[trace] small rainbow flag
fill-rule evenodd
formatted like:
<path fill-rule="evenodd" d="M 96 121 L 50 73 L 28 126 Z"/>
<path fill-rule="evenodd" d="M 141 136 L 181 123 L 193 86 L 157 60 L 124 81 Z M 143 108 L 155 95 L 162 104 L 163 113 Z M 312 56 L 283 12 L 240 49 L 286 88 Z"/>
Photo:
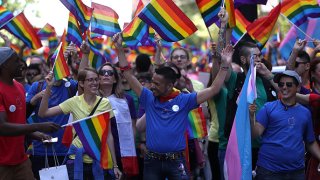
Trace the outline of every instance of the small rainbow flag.
<path fill-rule="evenodd" d="M 15 17 L 4 26 L 4 28 L 14 35 L 19 39 L 23 41 L 27 46 L 35 50 L 41 48 L 42 46 L 41 42 L 35 31 L 30 23 L 22 12 L 22 13 L 21 13 Z"/>
<path fill-rule="evenodd" d="M 119 17 L 118 15 L 112 8 L 98 4 L 93 2 L 92 5 L 93 9 L 93 15 L 91 21 L 91 30 L 92 32 L 111 37 L 115 34 L 122 31 L 121 30 L 118 21 Z"/>
<path fill-rule="evenodd" d="M 48 23 L 45 26 L 37 32 L 37 34 L 41 40 L 45 40 L 53 36 L 56 36 L 56 33 L 55 28 Z"/>
<path fill-rule="evenodd" d="M 110 121 L 110 114 L 109 112 L 105 112 L 100 114 L 93 117 L 88 117 L 87 119 L 79 121 L 78 123 L 73 124 L 73 126 L 76 132 L 79 137 L 86 152 L 90 157 L 100 162 L 102 168 L 105 169 L 111 169 L 113 166 L 113 164 L 110 151 L 107 143 L 107 139 Z"/>
<path fill-rule="evenodd" d="M 221 0 L 196 0 L 196 3 L 198 7 L 204 21 L 207 27 L 211 26 L 211 25 L 219 20 L 218 14 L 220 10 L 221 6 Z"/>
<path fill-rule="evenodd" d="M 142 19 L 146 23 L 156 30 L 157 33 L 165 40 L 169 42 L 173 42 L 178 41 L 184 39 L 194 33 L 197 29 L 193 23 L 175 4 L 172 0 L 151 0 L 149 4 L 139 13 L 138 17 Z"/>
<path fill-rule="evenodd" d="M 246 33 L 246 29 L 247 27 L 250 23 L 241 13 L 240 11 L 236 9 L 235 11 L 236 25 L 233 29 L 231 38 L 231 42 L 234 44 L 236 44 L 240 39 L 243 35 L 244 34 Z"/>
<path fill-rule="evenodd" d="M 139 53 L 146 54 L 150 56 L 154 56 L 156 51 L 156 50 L 154 46 L 138 46 L 137 49 Z"/>
<path fill-rule="evenodd" d="M 13 12 L 11 12 L 4 7 L 0 5 L 0 27 L 1 27 L 7 22 L 11 20 L 14 16 L 12 13 Z"/>
<path fill-rule="evenodd" d="M 80 26 L 77 20 L 74 15 L 71 12 L 69 13 L 68 26 L 66 38 L 66 41 L 71 42 L 75 44 L 79 47 L 81 46 L 83 40 L 82 36 L 80 32 Z"/>
<path fill-rule="evenodd" d="M 293 23 L 298 26 L 299 26 L 306 22 L 308 17 L 316 18 L 320 17 L 320 8 L 318 3 L 317 0 L 286 0 L 282 1 L 281 13 L 285 16 Z"/>
<path fill-rule="evenodd" d="M 53 37 L 49 37 L 48 40 L 49 44 L 49 48 L 52 49 L 56 48 L 58 45 L 58 40 L 56 36 L 51 36 Z"/>
<path fill-rule="evenodd" d="M 87 35 L 88 43 L 90 47 L 90 50 L 88 58 L 90 63 L 93 68 L 97 69 L 103 64 L 107 61 L 106 57 L 100 53 L 99 44 L 98 46 L 90 36 L 89 33 Z"/>
<path fill-rule="evenodd" d="M 17 45 L 10 43 L 10 48 L 12 48 L 18 55 L 20 51 L 20 47 Z"/>
<path fill-rule="evenodd" d="M 60 0 L 61 3 L 73 14 L 80 23 L 81 31 L 83 33 L 88 29 L 90 22 L 90 20 L 92 15 L 93 9 L 87 6 L 80 0 Z"/>
<path fill-rule="evenodd" d="M 277 20 L 280 13 L 281 8 L 281 4 L 280 4 L 275 7 L 269 12 L 268 16 L 263 17 L 256 20 L 252 23 L 248 25 L 246 29 L 247 29 L 248 34 L 255 40 L 261 49 L 265 45 L 269 38 L 275 25 Z"/>
<path fill-rule="evenodd" d="M 206 121 L 203 114 L 202 109 L 203 108 L 199 107 L 189 112 L 188 116 L 189 122 L 188 120 L 187 130 L 189 134 L 190 138 L 202 138 L 208 135 L 207 130 Z"/>
<path fill-rule="evenodd" d="M 230 28 L 234 28 L 236 25 L 236 20 L 235 15 L 234 4 L 233 0 L 224 0 L 225 2 L 226 10 L 228 13 L 229 17 L 227 26 Z"/>
<path fill-rule="evenodd" d="M 53 67 L 54 76 L 56 80 L 59 80 L 64 78 L 70 75 L 70 73 L 69 68 L 64 57 L 63 51 L 62 48 L 62 44 L 64 43 L 60 43 L 59 47 L 56 49 L 52 57 L 55 57 L 55 61 Z"/>

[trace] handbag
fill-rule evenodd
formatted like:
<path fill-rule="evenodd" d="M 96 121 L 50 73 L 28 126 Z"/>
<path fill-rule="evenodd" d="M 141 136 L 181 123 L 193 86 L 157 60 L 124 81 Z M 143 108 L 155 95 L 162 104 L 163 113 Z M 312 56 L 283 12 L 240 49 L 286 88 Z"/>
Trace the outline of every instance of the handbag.
<path fill-rule="evenodd" d="M 69 180 L 68 175 L 67 169 L 66 165 L 60 165 L 56 154 L 54 148 L 52 144 L 51 145 L 53 154 L 55 165 L 54 167 L 49 167 L 47 152 L 47 146 L 49 145 L 45 145 L 45 168 L 39 171 L 39 174 L 40 180 L 55 180 L 53 179 L 62 180 Z"/>

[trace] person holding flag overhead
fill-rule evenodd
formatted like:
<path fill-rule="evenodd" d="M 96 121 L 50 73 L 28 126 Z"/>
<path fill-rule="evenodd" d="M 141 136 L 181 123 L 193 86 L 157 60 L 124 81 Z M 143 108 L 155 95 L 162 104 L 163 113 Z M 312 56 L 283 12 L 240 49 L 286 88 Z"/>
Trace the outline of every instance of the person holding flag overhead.
<path fill-rule="evenodd" d="M 71 113 L 76 120 L 82 119 L 92 115 L 104 112 L 110 110 L 110 118 L 114 117 L 109 100 L 105 98 L 101 98 L 96 95 L 99 85 L 99 79 L 96 70 L 91 68 L 85 68 L 79 72 L 78 79 L 79 87 L 83 93 L 83 95 L 75 96 L 54 107 L 48 108 L 48 101 L 54 81 L 53 77 L 53 73 L 48 74 L 46 78 L 47 87 L 41 101 L 39 112 L 41 118 L 55 116 L 61 114 L 67 114 Z M 89 156 L 84 149 L 82 141 L 79 139 L 80 135 L 75 137 L 69 150 L 69 159 L 67 162 L 68 174 L 70 179 L 87 179 L 102 178 L 104 177 L 108 179 L 112 178 L 114 172 L 115 178 L 118 178 L 122 175 L 118 168 L 114 150 L 113 137 L 110 128 L 110 121 L 108 121 L 108 130 L 102 129 L 103 131 L 107 131 L 107 144 L 110 151 L 111 157 L 101 159 L 102 168 L 96 160 Z M 113 171 L 110 176 L 110 171 L 103 171 L 103 169 L 112 168 L 112 161 L 113 163 Z M 102 162 L 111 162 L 105 164 Z"/>
<path fill-rule="evenodd" d="M 146 141 L 147 151 L 144 162 L 144 179 L 181 179 L 188 178 L 188 172 L 183 152 L 186 147 L 184 133 L 186 132 L 187 116 L 190 110 L 197 108 L 199 104 L 204 102 L 219 92 L 232 59 L 233 49 L 230 44 L 223 50 L 222 57 L 222 65 L 218 74 L 211 86 L 202 90 L 197 93 L 184 94 L 173 91 L 173 87 L 176 80 L 181 76 L 180 72 L 176 72 L 174 66 L 167 64 L 162 65 L 156 69 L 152 79 L 152 83 L 151 90 L 144 88 L 134 76 L 131 72 L 131 67 L 127 62 L 122 44 L 122 38 L 120 32 L 113 37 L 115 45 L 118 50 L 119 64 L 120 68 L 131 87 L 140 98 L 140 105 L 144 107 L 146 112 Z"/>

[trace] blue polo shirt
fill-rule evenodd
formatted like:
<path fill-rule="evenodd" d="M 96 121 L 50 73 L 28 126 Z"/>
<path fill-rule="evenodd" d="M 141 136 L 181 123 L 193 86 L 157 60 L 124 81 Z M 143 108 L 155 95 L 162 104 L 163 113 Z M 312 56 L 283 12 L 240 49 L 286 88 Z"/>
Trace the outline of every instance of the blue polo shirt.
<path fill-rule="evenodd" d="M 169 101 L 161 103 L 158 98 L 156 98 L 150 90 L 144 87 L 140 96 L 140 105 L 145 108 L 146 116 L 146 145 L 149 151 L 162 153 L 183 151 L 186 146 L 185 134 L 187 125 L 189 111 L 198 107 L 196 97 L 196 93 L 192 93 L 188 94 L 181 93 L 176 97 Z"/>
<path fill-rule="evenodd" d="M 285 172 L 289 171 L 300 170 L 304 168 L 304 156 L 305 150 L 304 143 L 312 143 L 315 139 L 313 132 L 313 126 L 310 111 L 306 108 L 299 104 L 296 105 L 285 110 L 285 108 L 279 100 L 277 100 L 272 102 L 266 103 L 258 113 L 256 119 L 265 129 L 261 137 L 261 145 L 258 157 L 257 165 L 274 172 Z"/>

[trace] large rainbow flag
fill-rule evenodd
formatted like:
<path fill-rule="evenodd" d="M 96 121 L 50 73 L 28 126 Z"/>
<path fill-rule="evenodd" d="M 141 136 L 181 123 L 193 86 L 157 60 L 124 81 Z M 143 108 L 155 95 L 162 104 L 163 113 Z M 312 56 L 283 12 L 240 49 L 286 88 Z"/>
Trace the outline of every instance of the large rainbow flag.
<path fill-rule="evenodd" d="M 93 14 L 91 20 L 91 30 L 92 32 L 111 37 L 115 34 L 122 31 L 121 30 L 118 21 L 119 17 L 118 15 L 112 8 L 98 4 L 93 2 L 92 5 L 93 9 L 94 7 Z"/>
<path fill-rule="evenodd" d="M 88 29 L 90 22 L 90 21 L 92 14 L 93 9 L 85 5 L 82 1 L 83 0 L 60 0 L 61 3 L 73 14 L 80 23 L 81 31 L 81 33 L 83 33 Z"/>
<path fill-rule="evenodd" d="M 10 21 L 4 25 L 4 28 L 14 35 L 19 39 L 24 42 L 27 46 L 35 50 L 41 48 L 42 46 L 41 42 L 35 31 L 33 27 L 22 12 L 22 13 L 19 14 Z"/>
<path fill-rule="evenodd" d="M 246 29 L 247 27 L 250 23 L 241 13 L 240 11 L 236 9 L 235 11 L 236 25 L 233 29 L 232 32 L 231 38 L 231 42 L 234 44 L 236 44 L 246 32 Z"/>
<path fill-rule="evenodd" d="M 14 16 L 12 13 L 13 12 L 11 12 L 4 7 L 0 5 L 0 27 L 1 27 L 7 22 L 11 20 Z"/>
<path fill-rule="evenodd" d="M 261 49 L 265 45 L 269 38 L 275 25 L 277 20 L 280 13 L 281 8 L 281 4 L 280 4 L 275 7 L 269 12 L 268 16 L 263 17 L 256 20 L 252 23 L 248 25 L 246 29 L 247 29 L 248 34 L 255 40 Z"/>
<path fill-rule="evenodd" d="M 251 148 L 251 134 L 249 114 L 248 108 L 249 104 L 247 102 L 247 91 L 249 84 L 249 79 L 251 72 L 251 68 L 246 76 L 246 78 L 241 92 L 239 98 L 238 106 L 230 135 L 227 147 L 226 152 L 224 163 L 224 175 L 225 179 L 236 180 L 245 180 L 252 179 L 252 162 L 251 157 L 252 159 Z"/>
<path fill-rule="evenodd" d="M 142 10 L 138 16 L 140 18 L 146 23 L 156 30 L 157 33 L 165 40 L 169 42 L 173 42 L 178 41 L 184 39 L 194 33 L 197 29 L 193 23 L 175 4 L 172 0 L 151 0 L 149 4 Z"/>
<path fill-rule="evenodd" d="M 110 151 L 107 142 L 108 131 L 109 129 L 110 113 L 108 112 L 104 112 L 106 113 L 101 113 L 98 115 L 92 117 L 88 117 L 87 119 L 79 121 L 78 123 L 74 123 L 73 126 L 76 132 L 79 137 L 86 152 L 90 157 L 100 162 L 102 168 L 107 169 L 111 169 L 113 166 L 113 164 Z"/>
<path fill-rule="evenodd" d="M 62 51 L 63 46 L 61 45 L 64 43 L 60 43 L 59 47 L 56 49 L 52 57 L 55 57 L 55 63 L 54 61 L 53 71 L 55 79 L 55 80 L 59 80 L 64 78 L 70 75 L 69 67 L 68 66 L 64 57 L 63 50 Z"/>
<path fill-rule="evenodd" d="M 201 106 L 189 112 L 188 116 L 189 122 L 188 120 L 187 130 L 190 137 L 191 138 L 204 138 L 208 133 L 207 131 L 206 120 L 204 117 Z"/>
<path fill-rule="evenodd" d="M 218 14 L 220 10 L 221 6 L 221 0 L 196 0 L 196 3 L 198 7 L 204 21 L 207 27 L 211 26 L 211 25 L 219 20 Z"/>
<path fill-rule="evenodd" d="M 317 0 L 285 0 L 283 1 L 282 1 L 281 13 L 285 16 L 293 23 L 298 26 L 306 22 L 308 17 L 316 18 L 320 17 L 320 8 L 318 3 Z"/>
<path fill-rule="evenodd" d="M 80 26 L 77 20 L 74 15 L 70 12 L 69 15 L 68 23 L 68 27 L 66 37 L 66 41 L 71 42 L 75 44 L 79 47 L 81 46 L 83 40 L 82 33 L 80 31 Z"/>

